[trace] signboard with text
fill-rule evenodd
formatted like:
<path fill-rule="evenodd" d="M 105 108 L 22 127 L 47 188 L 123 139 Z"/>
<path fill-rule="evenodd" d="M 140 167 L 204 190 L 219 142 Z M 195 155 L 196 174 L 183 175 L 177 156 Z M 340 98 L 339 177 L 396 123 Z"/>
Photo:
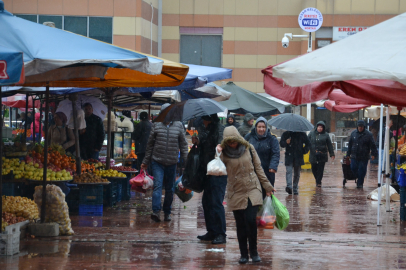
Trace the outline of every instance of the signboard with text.
<path fill-rule="evenodd" d="M 323 21 L 323 17 L 321 13 L 318 9 L 309 7 L 305 9 L 299 14 L 298 19 L 299 26 L 305 31 L 308 32 L 314 32 L 318 30 L 322 25 Z"/>
<path fill-rule="evenodd" d="M 333 27 L 333 41 L 338 41 L 362 31 L 367 29 L 367 27 L 356 27 L 352 26 L 354 27 Z"/>

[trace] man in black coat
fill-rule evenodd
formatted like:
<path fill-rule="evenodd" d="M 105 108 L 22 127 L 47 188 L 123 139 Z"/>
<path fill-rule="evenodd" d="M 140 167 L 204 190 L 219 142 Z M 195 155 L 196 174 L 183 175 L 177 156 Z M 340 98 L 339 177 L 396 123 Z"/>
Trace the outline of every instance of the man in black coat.
<path fill-rule="evenodd" d="M 237 123 L 233 114 L 229 114 L 227 117 L 227 123 L 225 127 L 233 126 L 237 128 L 237 130 L 240 126 L 240 124 L 238 122 Z"/>
<path fill-rule="evenodd" d="M 348 146 L 347 157 L 351 157 L 351 169 L 357 177 L 357 188 L 363 188 L 364 179 L 366 174 L 368 162 L 371 153 L 371 161 L 378 155 L 377 148 L 371 133 L 365 129 L 365 123 L 363 120 L 359 120 L 357 130 L 354 130 L 351 134 Z"/>
<path fill-rule="evenodd" d="M 292 194 L 292 175 L 293 177 L 293 194 L 298 196 L 298 186 L 300 175 L 301 166 L 304 165 L 303 155 L 309 151 L 311 144 L 305 132 L 297 132 L 287 131 L 282 134 L 280 142 L 280 146 L 286 149 L 285 154 L 286 178 L 287 186 L 285 190 L 288 194 Z"/>
<path fill-rule="evenodd" d="M 140 170 L 141 165 L 144 158 L 149 137 L 151 131 L 152 123 L 149 121 L 147 112 L 141 112 L 140 115 L 140 119 L 141 121 L 135 126 L 133 134 L 133 138 L 135 146 L 135 152 L 137 156 L 137 169 Z"/>
<path fill-rule="evenodd" d="M 265 174 L 272 185 L 275 186 L 275 174 L 278 168 L 280 156 L 280 150 L 278 141 L 276 137 L 269 132 L 268 127 L 267 120 L 263 117 L 259 117 L 256 121 L 255 127 L 244 137 L 248 142 L 253 145 L 261 161 L 261 165 L 263 169 Z M 266 192 L 262 187 L 262 193 L 264 200 L 266 196 Z"/>
<path fill-rule="evenodd" d="M 207 232 L 205 235 L 199 235 L 198 238 L 203 241 L 212 241 L 212 244 L 222 244 L 226 242 L 226 223 L 225 212 L 223 204 L 227 183 L 227 176 L 219 176 L 207 175 L 207 164 L 214 159 L 216 152 L 216 147 L 223 139 L 224 126 L 220 124 L 220 121 L 216 113 L 211 115 L 201 117 L 203 124 L 197 127 L 198 133 L 198 137 L 192 137 L 193 144 L 198 144 L 200 149 L 201 174 L 204 179 L 203 184 L 204 188 L 202 202 Z"/>
<path fill-rule="evenodd" d="M 105 136 L 104 127 L 103 123 L 101 118 L 93 114 L 93 106 L 89 103 L 85 103 L 84 107 L 86 126 L 85 133 L 80 136 L 81 156 L 85 159 L 91 159 L 89 158 L 98 159 L 99 157 L 99 153 L 102 147 Z"/>

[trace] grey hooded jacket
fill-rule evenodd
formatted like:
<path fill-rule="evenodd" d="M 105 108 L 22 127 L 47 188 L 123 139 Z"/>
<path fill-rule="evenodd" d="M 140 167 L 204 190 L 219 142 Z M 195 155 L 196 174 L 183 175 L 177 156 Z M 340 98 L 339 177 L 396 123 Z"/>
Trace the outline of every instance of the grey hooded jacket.
<path fill-rule="evenodd" d="M 253 115 L 251 113 L 247 113 L 244 118 L 244 122 L 243 123 L 238 129 L 238 131 L 242 137 L 244 137 L 250 132 L 253 127 L 253 125 L 251 126 L 248 125 L 248 122 L 253 119 L 255 119 Z"/>
<path fill-rule="evenodd" d="M 171 123 L 167 126 L 161 122 L 157 122 L 153 124 L 148 141 L 144 159 L 142 163 L 148 165 L 150 164 L 152 160 L 165 166 L 177 164 L 178 160 L 178 156 L 179 150 L 184 160 L 186 160 L 188 153 L 188 145 L 185 137 L 185 133 L 184 128 L 181 122 L 177 121 Z"/>

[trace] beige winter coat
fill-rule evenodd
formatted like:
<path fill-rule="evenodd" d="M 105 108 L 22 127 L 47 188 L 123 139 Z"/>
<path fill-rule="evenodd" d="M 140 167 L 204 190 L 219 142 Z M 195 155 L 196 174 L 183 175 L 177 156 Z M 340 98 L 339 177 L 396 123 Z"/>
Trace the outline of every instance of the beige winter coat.
<path fill-rule="evenodd" d="M 238 158 L 231 158 L 226 156 L 224 152 L 221 154 L 221 158 L 226 167 L 228 176 L 227 191 L 227 202 L 228 210 L 234 211 L 235 210 L 242 210 L 247 208 L 248 204 L 248 198 L 250 199 L 253 206 L 263 205 L 261 183 L 267 193 L 268 192 L 275 190 L 267 178 L 262 168 L 260 160 L 254 147 L 246 141 L 242 137 L 234 126 L 225 128 L 221 145 L 224 149 L 227 141 L 231 140 L 236 141 L 246 146 L 246 149 L 242 156 Z M 251 157 L 250 150 L 251 148 L 252 158 Z"/>

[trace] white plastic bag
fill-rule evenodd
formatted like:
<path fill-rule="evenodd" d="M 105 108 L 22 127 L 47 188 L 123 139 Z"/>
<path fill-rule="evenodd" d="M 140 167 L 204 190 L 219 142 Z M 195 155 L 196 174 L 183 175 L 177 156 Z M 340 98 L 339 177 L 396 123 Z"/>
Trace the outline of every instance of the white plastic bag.
<path fill-rule="evenodd" d="M 154 185 L 153 181 L 153 177 L 149 176 L 145 171 L 144 182 L 144 183 L 142 187 L 142 188 L 146 190 L 151 189 L 152 189 Z"/>
<path fill-rule="evenodd" d="M 216 148 L 216 154 L 215 159 L 214 159 L 208 163 L 207 168 L 207 175 L 214 175 L 216 176 L 227 175 L 226 167 L 224 163 L 221 161 L 220 157 L 220 153 L 219 153 Z"/>

